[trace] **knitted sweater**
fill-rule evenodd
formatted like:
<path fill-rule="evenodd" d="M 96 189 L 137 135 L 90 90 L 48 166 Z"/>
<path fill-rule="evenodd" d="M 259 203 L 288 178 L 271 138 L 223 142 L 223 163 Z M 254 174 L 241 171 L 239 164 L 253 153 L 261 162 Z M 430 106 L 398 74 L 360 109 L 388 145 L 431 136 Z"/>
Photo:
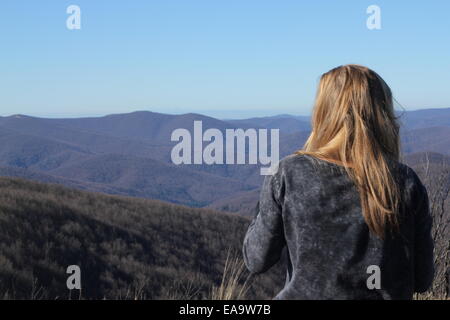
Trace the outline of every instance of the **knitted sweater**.
<path fill-rule="evenodd" d="M 391 164 L 402 193 L 401 203 L 398 215 L 399 231 L 386 232 L 384 240 L 370 233 L 363 217 L 358 191 L 342 166 L 306 155 L 292 155 L 281 160 L 275 173 L 264 180 L 256 216 L 251 223 L 244 239 L 243 253 L 246 266 L 253 273 L 265 272 L 279 260 L 283 249 L 287 249 L 287 275 L 285 287 L 276 295 L 275 299 L 411 299 L 414 292 L 424 292 L 431 284 L 434 276 L 433 245 L 431 234 L 432 219 L 430 215 L 427 191 L 414 171 L 406 165 L 397 162 Z"/>

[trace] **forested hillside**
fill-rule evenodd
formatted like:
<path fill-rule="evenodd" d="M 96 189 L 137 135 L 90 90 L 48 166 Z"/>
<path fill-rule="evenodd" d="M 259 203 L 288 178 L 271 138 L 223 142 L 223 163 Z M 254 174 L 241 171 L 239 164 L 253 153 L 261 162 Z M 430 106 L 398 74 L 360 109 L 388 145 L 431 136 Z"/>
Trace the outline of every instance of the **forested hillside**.
<path fill-rule="evenodd" d="M 71 297 L 66 285 L 66 268 L 70 265 L 79 265 L 81 269 L 82 291 L 72 292 L 71 298 L 96 299 L 102 298 L 115 299 L 131 298 L 148 299 L 173 298 L 187 296 L 196 299 L 208 298 L 212 287 L 220 283 L 226 258 L 229 253 L 240 253 L 243 236 L 249 222 L 247 218 L 203 209 L 195 209 L 152 200 L 114 196 L 76 190 L 56 185 L 37 183 L 15 178 L 0 178 L 0 297 L 25 299 L 58 298 L 65 299 Z M 248 293 L 249 298 L 271 298 L 282 283 L 281 275 L 275 271 L 252 283 Z"/>

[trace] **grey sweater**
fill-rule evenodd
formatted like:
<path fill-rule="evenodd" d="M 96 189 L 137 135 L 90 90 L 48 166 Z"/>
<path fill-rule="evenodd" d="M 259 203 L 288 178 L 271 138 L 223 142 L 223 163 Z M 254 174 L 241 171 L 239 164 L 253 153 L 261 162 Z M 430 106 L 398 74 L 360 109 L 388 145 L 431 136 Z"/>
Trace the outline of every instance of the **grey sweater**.
<path fill-rule="evenodd" d="M 258 209 L 244 239 L 243 253 L 246 266 L 253 273 L 265 272 L 279 260 L 283 249 L 287 248 L 287 277 L 285 287 L 276 295 L 275 299 L 411 299 L 414 292 L 425 292 L 431 284 L 434 276 L 433 241 L 431 235 L 432 220 L 429 211 L 427 191 L 413 170 L 407 166 L 397 162 L 391 164 L 397 180 L 402 190 L 402 204 L 398 215 L 400 228 L 397 233 L 387 232 L 384 241 L 370 233 L 362 215 L 358 191 L 343 167 L 329 162 L 305 155 L 292 155 L 281 160 L 275 174 L 266 177 L 261 191 Z M 376 284 L 376 274 L 382 287 L 369 289 L 367 283 Z M 378 272 L 369 266 L 379 267 Z"/>

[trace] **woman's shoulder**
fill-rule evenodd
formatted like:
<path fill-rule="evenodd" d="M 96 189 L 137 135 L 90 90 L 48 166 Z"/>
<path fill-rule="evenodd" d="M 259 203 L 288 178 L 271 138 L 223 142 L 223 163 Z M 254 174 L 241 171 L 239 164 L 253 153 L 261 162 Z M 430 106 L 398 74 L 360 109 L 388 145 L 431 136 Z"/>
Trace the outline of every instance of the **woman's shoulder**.
<path fill-rule="evenodd" d="M 315 159 L 311 156 L 303 154 L 294 153 L 284 157 L 278 163 L 274 168 L 273 173 L 282 175 L 299 174 L 300 171 L 304 174 L 310 171 L 313 172 L 317 169 L 317 163 Z"/>
<path fill-rule="evenodd" d="M 295 153 L 287 156 L 286 156 L 279 161 L 279 164 L 283 166 L 287 166 L 295 164 L 308 164 L 310 161 L 309 156 L 308 156 L 304 154 L 299 154 Z"/>
<path fill-rule="evenodd" d="M 397 174 L 403 190 L 406 192 L 421 193 L 426 192 L 426 189 L 421 179 L 414 169 L 408 165 L 402 162 L 395 162 L 394 167 Z"/>
<path fill-rule="evenodd" d="M 298 153 L 294 153 L 283 158 L 279 163 L 280 168 L 286 169 L 299 168 L 299 167 L 304 168 L 311 168 L 315 170 L 322 167 L 330 167 L 334 168 L 345 169 L 344 166 L 318 158 L 308 154 Z"/>
<path fill-rule="evenodd" d="M 288 169 L 292 169 L 293 167 L 302 166 L 306 166 L 311 165 L 311 161 L 308 155 L 294 153 L 287 156 L 286 156 L 280 160 L 278 164 L 278 168 L 284 170 Z"/>

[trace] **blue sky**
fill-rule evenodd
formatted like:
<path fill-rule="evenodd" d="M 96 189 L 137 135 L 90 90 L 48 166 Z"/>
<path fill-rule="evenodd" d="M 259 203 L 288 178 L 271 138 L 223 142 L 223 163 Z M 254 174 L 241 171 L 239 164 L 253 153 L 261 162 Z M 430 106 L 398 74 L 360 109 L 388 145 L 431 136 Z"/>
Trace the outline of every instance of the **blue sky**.
<path fill-rule="evenodd" d="M 233 118 L 288 113 L 305 115 L 310 113 L 319 76 L 331 68 L 346 63 L 365 64 L 382 75 L 391 87 L 398 102 L 407 110 L 425 108 L 450 107 L 450 1 L 378 1 L 351 0 L 333 1 L 198 0 L 102 1 L 98 0 L 46 1 L 2 0 L 0 6 L 0 27 L 1 45 L 0 56 L 1 76 L 0 115 L 23 114 L 52 117 L 97 115 L 144 110 L 171 113 L 199 112 L 219 117 Z M 81 8 L 81 30 L 67 30 L 66 25 L 66 8 L 73 3 Z M 381 30 L 370 30 L 366 28 L 367 7 L 374 4 L 381 8 Z"/>

